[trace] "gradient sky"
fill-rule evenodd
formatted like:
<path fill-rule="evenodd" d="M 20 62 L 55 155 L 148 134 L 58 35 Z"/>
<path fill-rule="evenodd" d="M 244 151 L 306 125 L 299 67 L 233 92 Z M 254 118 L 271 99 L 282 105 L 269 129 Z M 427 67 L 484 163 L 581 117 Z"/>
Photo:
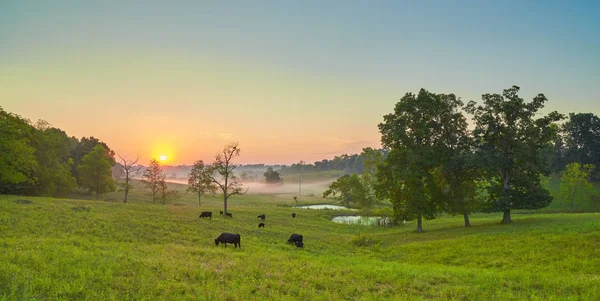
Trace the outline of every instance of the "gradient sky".
<path fill-rule="evenodd" d="M 541 92 L 550 98 L 545 111 L 600 113 L 600 1 L 494 1 L 490 0 L 396 1 L 40 1 L 0 1 L 0 107 L 33 120 L 44 119 L 75 137 L 95 136 L 123 155 L 134 156 L 139 152 L 144 162 L 160 154 L 168 155 L 170 164 L 189 164 L 198 159 L 212 161 L 214 154 L 231 141 L 239 141 L 242 151 L 239 163 L 290 164 L 301 160 L 312 162 L 344 153 L 357 153 L 367 146 L 380 147 L 377 125 L 406 92 L 416 92 L 422 87 L 437 93 L 454 93 L 466 100 L 479 100 L 482 93 L 498 93 L 514 84 L 521 86 L 521 96 L 528 99 Z"/>

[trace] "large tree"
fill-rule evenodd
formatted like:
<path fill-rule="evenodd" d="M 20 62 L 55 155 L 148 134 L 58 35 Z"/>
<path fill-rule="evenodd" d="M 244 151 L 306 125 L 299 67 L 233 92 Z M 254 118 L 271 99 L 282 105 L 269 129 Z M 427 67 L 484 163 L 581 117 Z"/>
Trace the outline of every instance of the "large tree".
<path fill-rule="evenodd" d="M 384 116 L 384 122 L 378 125 L 382 136 L 382 145 L 391 151 L 380 169 L 377 186 L 379 194 L 390 199 L 393 204 L 395 217 L 410 220 L 417 218 L 417 232 L 422 232 L 422 218 L 434 219 L 439 210 L 440 192 L 432 173 L 435 168 L 441 165 L 448 156 L 449 145 L 456 144 L 463 129 L 466 125 L 466 121 L 460 110 L 463 104 L 454 94 L 436 94 L 421 88 L 418 94 L 407 93 L 396 105 L 393 113 Z"/>
<path fill-rule="evenodd" d="M 217 188 L 214 184 L 212 180 L 213 169 L 211 165 L 207 165 L 201 160 L 197 160 L 194 164 L 190 172 L 188 180 L 188 186 L 187 190 L 191 191 L 196 193 L 198 197 L 198 203 L 201 207 L 201 199 L 203 195 L 207 193 L 214 194 Z"/>
<path fill-rule="evenodd" d="M 590 175 L 594 171 L 594 166 L 590 164 L 583 165 L 576 162 L 567 165 L 566 170 L 561 173 L 561 177 L 559 197 L 566 203 L 569 204 L 570 212 L 572 212 L 574 208 L 576 200 L 582 197 L 590 196 L 594 192 L 594 188 L 589 181 Z"/>
<path fill-rule="evenodd" d="M 78 172 L 81 178 L 82 186 L 94 191 L 97 199 L 99 199 L 99 195 L 107 192 L 114 191 L 116 187 L 112 175 L 111 169 L 113 161 L 106 155 L 106 149 L 101 145 L 96 145 L 92 151 L 83 157 L 82 162 L 78 167 Z"/>
<path fill-rule="evenodd" d="M 153 204 L 155 203 L 156 199 L 160 192 L 162 187 L 162 184 L 165 180 L 165 176 L 159 162 L 155 159 L 152 159 L 149 166 L 147 167 L 142 176 L 142 181 L 148 190 L 150 195 L 152 196 Z"/>
<path fill-rule="evenodd" d="M 481 160 L 486 164 L 488 172 L 493 177 L 489 191 L 490 209 L 503 212 L 502 223 L 512 223 L 510 214 L 512 209 L 532 209 L 546 207 L 552 199 L 540 184 L 540 175 L 549 173 L 549 163 L 541 151 L 549 148 L 557 135 L 557 127 L 551 125 L 555 122 L 560 120 L 564 117 L 555 111 L 540 118 L 534 118 L 543 107 L 547 99 L 543 94 L 539 94 L 530 102 L 525 102 L 518 94 L 520 87 L 514 86 L 504 90 L 502 94 L 485 94 L 481 97 L 483 102 L 480 106 L 472 100 L 468 105 L 468 112 L 474 115 L 475 127 L 473 132 Z"/>
<path fill-rule="evenodd" d="M 33 172 L 37 169 L 38 165 L 35 154 L 35 150 L 32 143 L 34 128 L 30 125 L 28 120 L 22 118 L 18 115 L 6 112 L 0 106 L 0 193 L 8 193 L 19 194 L 24 193 L 26 188 L 34 184 L 36 180 L 33 176 Z"/>
<path fill-rule="evenodd" d="M 127 203 L 127 200 L 129 192 L 133 187 L 130 182 L 131 182 L 131 176 L 140 169 L 140 166 L 136 166 L 136 164 L 139 160 L 139 154 L 135 160 L 129 159 L 124 156 L 122 156 L 117 153 L 116 155 L 118 156 L 121 164 L 120 165 L 123 171 L 124 179 L 120 181 L 119 185 L 123 188 L 125 193 L 124 198 L 124 203 Z"/>
<path fill-rule="evenodd" d="M 215 160 L 212 165 L 214 172 L 210 177 L 213 183 L 220 189 L 223 194 L 223 199 L 224 213 L 227 213 L 228 200 L 231 196 L 243 194 L 242 189 L 243 185 L 239 178 L 235 175 L 234 170 L 239 166 L 232 161 L 240 155 L 240 149 L 237 142 L 225 146 L 221 152 L 216 155 Z"/>
<path fill-rule="evenodd" d="M 600 118 L 592 113 L 577 113 L 579 114 L 570 113 L 568 121 L 563 126 L 563 134 L 565 151 L 564 158 L 567 163 L 578 162 L 581 164 L 592 164 L 596 168 L 592 171 L 591 180 L 600 180 Z"/>

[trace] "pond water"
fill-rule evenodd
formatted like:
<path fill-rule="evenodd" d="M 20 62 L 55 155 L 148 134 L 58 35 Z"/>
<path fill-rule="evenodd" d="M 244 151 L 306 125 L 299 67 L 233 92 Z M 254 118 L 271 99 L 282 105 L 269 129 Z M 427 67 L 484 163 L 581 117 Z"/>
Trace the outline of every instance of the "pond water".
<path fill-rule="evenodd" d="M 337 216 L 332 219 L 333 222 L 340 223 L 350 224 L 369 225 L 382 225 L 386 226 L 391 224 L 391 219 L 388 217 L 380 217 L 376 216 L 372 217 L 356 216 Z"/>
<path fill-rule="evenodd" d="M 320 204 L 322 205 L 315 205 L 299 206 L 293 207 L 295 208 L 308 209 L 322 209 L 341 210 L 354 210 L 356 209 L 351 209 L 343 206 L 324 204 Z"/>

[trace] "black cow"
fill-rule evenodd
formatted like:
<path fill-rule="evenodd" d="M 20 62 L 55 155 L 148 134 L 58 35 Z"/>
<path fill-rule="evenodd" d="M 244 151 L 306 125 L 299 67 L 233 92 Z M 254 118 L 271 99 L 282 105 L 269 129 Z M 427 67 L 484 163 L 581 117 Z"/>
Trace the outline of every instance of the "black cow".
<path fill-rule="evenodd" d="M 265 214 L 260 214 L 262 215 L 258 215 L 257 218 L 261 218 L 262 221 L 264 221 L 266 217 Z"/>
<path fill-rule="evenodd" d="M 304 245 L 302 241 L 296 241 L 295 244 L 297 248 L 303 248 Z"/>
<path fill-rule="evenodd" d="M 209 217 L 207 218 L 212 219 L 212 212 L 208 211 L 209 212 L 201 212 L 200 216 L 198 217 L 200 218 L 204 218 Z"/>
<path fill-rule="evenodd" d="M 303 242 L 303 236 L 300 234 L 292 234 L 288 240 L 287 243 L 290 244 L 296 244 L 298 242 Z"/>
<path fill-rule="evenodd" d="M 222 214 L 223 216 L 223 211 L 219 211 L 221 216 Z"/>
<path fill-rule="evenodd" d="M 228 217 L 232 217 L 232 213 L 226 213 L 227 218 Z"/>
<path fill-rule="evenodd" d="M 292 217 L 295 218 L 296 217 L 296 213 L 292 213 Z"/>
<path fill-rule="evenodd" d="M 260 228 L 264 228 L 265 226 L 265 224 L 263 223 L 259 223 L 258 227 Z"/>
<path fill-rule="evenodd" d="M 233 243 L 236 248 L 239 246 L 241 249 L 240 235 L 238 234 L 226 233 L 222 233 L 220 236 L 215 239 L 215 245 L 218 246 L 220 242 L 221 243 L 225 244 L 225 247 L 227 247 L 227 243 Z"/>

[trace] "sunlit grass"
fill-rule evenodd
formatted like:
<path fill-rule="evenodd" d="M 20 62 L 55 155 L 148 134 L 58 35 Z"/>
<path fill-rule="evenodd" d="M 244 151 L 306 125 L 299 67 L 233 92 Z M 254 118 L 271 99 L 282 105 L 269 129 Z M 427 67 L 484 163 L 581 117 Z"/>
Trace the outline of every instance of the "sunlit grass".
<path fill-rule="evenodd" d="M 233 218 L 219 216 L 220 203 L 218 199 L 209 199 L 201 209 L 192 203 L 184 206 L 169 206 L 39 198 L 27 198 L 32 204 L 15 203 L 17 196 L 0 196 L 0 299 L 9 300 L 33 299 L 170 300 L 184 299 L 191 300 L 383 300 L 429 299 L 460 300 L 597 300 L 600 296 L 600 214 L 515 214 L 513 225 L 500 225 L 500 214 L 477 214 L 472 217 L 473 229 L 464 229 L 460 217 L 445 217 L 425 222 L 425 234 L 414 233 L 413 222 L 393 228 L 365 227 L 330 223 L 331 211 L 294 209 L 277 205 L 292 201 L 275 196 L 248 195 L 231 199 Z M 213 239 L 222 232 L 241 233 L 242 249 L 215 247 Z M 291 233 L 302 233 L 305 238 L 305 249 L 298 249 L 284 243 Z M 213 210 L 213 220 L 199 220 L 198 213 L 204 210 Z M 259 230 L 257 214 L 267 214 L 266 228 Z M 360 235 L 373 238 L 373 242 L 362 246 L 356 243 Z M 292 220 L 290 212 L 296 212 L 299 216 Z"/>

